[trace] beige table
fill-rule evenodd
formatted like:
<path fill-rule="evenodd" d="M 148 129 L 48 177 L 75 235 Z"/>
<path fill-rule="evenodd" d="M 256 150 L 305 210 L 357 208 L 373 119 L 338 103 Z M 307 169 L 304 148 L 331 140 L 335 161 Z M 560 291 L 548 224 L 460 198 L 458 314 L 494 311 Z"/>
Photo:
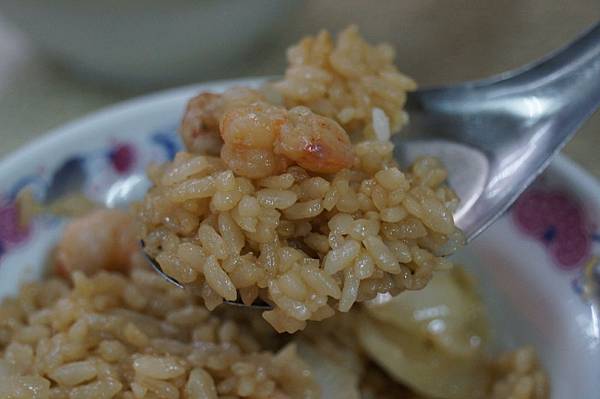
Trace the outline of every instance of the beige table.
<path fill-rule="evenodd" d="M 324 0 L 306 2 L 300 13 L 259 57 L 235 63 L 231 68 L 222 72 L 222 77 L 268 74 L 280 72 L 284 65 L 283 48 L 306 32 L 314 32 L 322 27 L 335 30 L 355 22 L 370 39 L 391 41 L 398 50 L 398 63 L 401 69 L 423 84 L 433 84 L 479 78 L 518 66 L 532 60 L 565 43 L 587 26 L 600 19 L 600 0 L 404 0 L 400 1 Z M 34 139 L 47 130 L 103 106 L 137 94 L 132 92 L 122 92 L 74 79 L 65 71 L 46 62 L 25 38 L 0 18 L 0 157 Z M 600 178 L 600 114 L 596 114 L 564 151 L 570 156 Z"/>

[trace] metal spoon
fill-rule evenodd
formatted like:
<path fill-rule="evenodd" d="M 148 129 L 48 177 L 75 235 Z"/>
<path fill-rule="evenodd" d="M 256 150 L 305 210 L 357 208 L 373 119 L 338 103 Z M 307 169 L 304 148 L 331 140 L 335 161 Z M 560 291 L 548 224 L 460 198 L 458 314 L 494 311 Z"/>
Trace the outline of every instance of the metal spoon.
<path fill-rule="evenodd" d="M 489 79 L 450 86 L 420 90 L 409 94 L 407 107 L 411 119 L 405 132 L 394 138 L 397 159 L 403 163 L 411 163 L 417 156 L 428 155 L 438 157 L 448 169 L 449 183 L 462 201 L 454 216 L 457 226 L 463 230 L 469 242 L 493 223 L 502 214 L 548 165 L 551 159 L 566 143 L 600 105 L 600 22 L 569 45 L 537 62 L 516 70 Z"/>
<path fill-rule="evenodd" d="M 148 262 L 154 270 L 160 274 L 165 280 L 174 285 L 180 288 L 186 288 L 186 286 L 178 281 L 174 278 L 165 273 L 159 263 L 151 256 L 145 251 L 145 245 L 144 240 L 140 242 L 144 255 Z M 250 307 L 255 309 L 264 310 L 268 310 L 272 308 L 270 304 L 265 302 L 260 299 L 255 300 L 251 305 L 244 304 L 238 296 L 237 301 L 232 301 L 224 300 L 224 303 L 231 305 L 243 307 Z"/>
<path fill-rule="evenodd" d="M 566 143 L 581 125 L 600 105 L 600 24 L 597 24 L 568 46 L 535 63 L 490 79 L 416 91 L 409 94 L 407 108 L 411 120 L 403 134 L 394 136 L 396 159 L 406 166 L 419 156 L 425 155 L 439 157 L 448 170 L 449 183 L 462 201 L 454 216 L 457 226 L 463 230 L 468 241 L 472 240 L 502 214 L 548 165 L 551 159 Z M 180 283 L 164 273 L 156 261 L 148 256 L 151 264 L 167 281 L 182 287 Z M 251 308 L 270 308 L 269 303 L 252 303 Z M 246 306 L 239 301 L 226 303 Z"/>

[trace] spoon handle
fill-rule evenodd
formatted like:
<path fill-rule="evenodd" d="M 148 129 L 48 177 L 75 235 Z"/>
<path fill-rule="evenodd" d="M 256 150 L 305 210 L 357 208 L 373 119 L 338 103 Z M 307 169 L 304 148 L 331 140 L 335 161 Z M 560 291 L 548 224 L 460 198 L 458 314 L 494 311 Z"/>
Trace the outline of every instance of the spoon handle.
<path fill-rule="evenodd" d="M 536 97 L 537 103 L 541 105 L 537 110 L 540 114 L 531 116 L 552 118 L 556 134 L 563 135 L 565 140 L 595 111 L 600 107 L 600 21 L 567 46 L 549 55 L 543 59 L 521 71 L 517 71 L 516 75 L 503 81 L 513 87 L 520 87 L 521 92 L 526 92 Z M 536 112 L 534 108 L 528 110 Z"/>

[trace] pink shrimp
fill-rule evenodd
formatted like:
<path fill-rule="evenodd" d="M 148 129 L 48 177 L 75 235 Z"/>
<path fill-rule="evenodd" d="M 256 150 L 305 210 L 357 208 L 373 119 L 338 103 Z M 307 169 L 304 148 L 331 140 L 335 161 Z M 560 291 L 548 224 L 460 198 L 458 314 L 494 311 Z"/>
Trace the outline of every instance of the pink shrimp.
<path fill-rule="evenodd" d="M 218 111 L 220 107 L 221 99 L 221 95 L 207 92 L 200 94 L 189 101 L 181 123 L 180 134 L 185 146 L 190 152 L 197 153 L 215 155 L 219 153 L 222 144 L 222 140 L 218 134 Z"/>
<path fill-rule="evenodd" d="M 236 174 L 254 179 L 281 173 L 288 167 L 289 161 L 283 156 L 273 153 L 273 146 L 280 133 L 281 126 L 286 123 L 286 109 L 271 105 L 264 102 L 255 102 L 255 103 L 231 109 L 223 115 L 220 125 L 221 136 L 225 143 L 221 152 L 221 158 Z"/>
<path fill-rule="evenodd" d="M 314 113 L 306 107 L 298 106 L 289 110 L 287 122 L 281 129 L 281 133 L 275 147 L 275 153 L 283 155 L 309 171 L 320 173 L 333 173 L 352 166 L 356 159 L 351 142 L 348 135 L 340 125 L 332 119 Z"/>
<path fill-rule="evenodd" d="M 136 236 L 135 224 L 133 218 L 122 211 L 101 209 L 92 212 L 82 217 L 77 218 L 68 224 L 57 247 L 56 256 L 56 272 L 66 276 L 77 270 L 82 271 L 87 274 L 93 274 L 102 270 L 127 271 L 131 265 L 133 256 L 139 251 L 139 245 Z"/>
<path fill-rule="evenodd" d="M 180 130 L 180 134 L 185 145 L 189 152 L 200 154 L 218 155 L 221 149 L 223 142 L 219 134 L 219 122 L 224 112 L 228 109 L 257 101 L 263 99 L 262 94 L 256 90 L 236 87 L 229 89 L 221 94 L 207 92 L 201 93 L 189 101 L 182 120 Z"/>
<path fill-rule="evenodd" d="M 289 110 L 263 102 L 256 102 L 251 104 L 231 109 L 223 114 L 220 125 L 221 136 L 225 144 L 221 152 L 221 158 L 237 174 L 252 178 L 263 177 L 283 172 L 290 164 L 295 163 L 310 171 L 318 173 L 334 173 L 342 169 L 351 167 L 356 160 L 350 140 L 346 132 L 332 119 L 315 114 L 306 107 L 297 107 Z"/>

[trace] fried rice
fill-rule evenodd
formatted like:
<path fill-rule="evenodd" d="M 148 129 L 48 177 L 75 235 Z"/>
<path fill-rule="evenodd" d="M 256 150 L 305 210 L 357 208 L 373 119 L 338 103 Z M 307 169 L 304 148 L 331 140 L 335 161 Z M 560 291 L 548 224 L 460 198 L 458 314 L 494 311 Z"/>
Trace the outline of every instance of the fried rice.
<path fill-rule="evenodd" d="M 393 295 L 425 287 L 435 271 L 451 268 L 448 258 L 464 241 L 451 216 L 459 200 L 445 183 L 447 172 L 435 158 L 421 158 L 405 171 L 395 163 L 389 137 L 408 120 L 403 108 L 407 92 L 417 87 L 393 65 L 394 52 L 388 45 L 369 46 L 352 26 L 340 34 L 335 44 L 327 32 L 303 40 L 288 51 L 289 66 L 284 79 L 272 86 L 282 96 L 280 104 L 260 89 L 234 88 L 222 93 L 201 93 L 188 103 L 180 132 L 187 149 L 165 165 L 154 165 L 147 171 L 153 186 L 142 202 L 134 205 L 138 230 L 125 212 L 99 209 L 69 224 L 55 252 L 53 273 L 44 281 L 26 284 L 16 298 L 5 298 L 0 306 L 0 397 L 9 399 L 274 398 L 421 398 L 377 366 L 362 346 L 355 325 L 365 310 L 355 304 L 384 293 Z M 497 399 L 547 399 L 549 390 L 547 378 L 531 349 L 523 348 L 480 366 L 485 369 L 486 397 Z M 151 270 L 137 246 L 139 238 L 163 270 L 187 288 L 174 287 Z M 260 298 L 273 308 L 261 314 L 247 308 L 217 307 L 225 300 L 252 304 Z M 277 334 L 305 329 L 308 320 L 319 321 L 296 335 Z M 352 145 L 357 133 L 370 140 Z M 22 208 L 24 215 L 36 213 Z"/>
<path fill-rule="evenodd" d="M 290 63 L 285 80 L 274 84 L 283 96 L 284 106 L 269 103 L 262 91 L 235 87 L 223 93 L 201 93 L 189 102 L 180 130 L 188 151 L 179 153 L 172 162 L 148 170 L 153 186 L 138 208 L 142 239 L 148 252 L 166 274 L 199 293 L 210 310 L 225 300 L 252 304 L 258 297 L 274 308 L 262 314 L 278 331 L 292 333 L 305 327 L 307 321 L 331 317 L 336 311 L 347 312 L 354 303 L 374 298 L 378 294 L 420 289 L 426 285 L 434 270 L 451 267 L 446 257 L 463 243 L 462 233 L 454 226 L 452 213 L 459 201 L 445 183 L 447 172 L 438 160 L 422 157 L 403 172 L 395 162 L 389 135 L 401 126 L 405 93 L 416 86 L 393 66 L 393 51 L 386 45 L 370 46 L 353 26 L 341 33 L 335 46 L 326 31 L 315 38 L 306 38 L 288 52 Z M 347 129 L 372 130 L 377 139 L 353 144 Z"/>
<path fill-rule="evenodd" d="M 403 110 L 406 99 L 406 93 L 416 89 L 416 83 L 410 78 L 400 72 L 394 64 L 395 51 L 389 44 L 370 45 L 361 37 L 356 26 L 351 26 L 339 34 L 335 43 L 328 31 L 323 31 L 313 37 L 305 37 L 297 44 L 288 49 L 287 57 L 289 63 L 284 79 L 274 84 L 275 90 L 281 95 L 286 106 L 290 107 L 303 105 L 322 115 L 335 119 L 349 132 L 358 134 L 366 138 L 373 138 L 377 136 L 376 122 L 377 116 L 384 116 L 389 123 L 391 133 L 397 133 L 402 126 L 408 122 L 408 114 Z"/>
<path fill-rule="evenodd" d="M 418 399 L 422 397 L 391 379 L 363 353 L 354 333 L 356 310 L 311 326 L 306 332 L 290 336 L 276 334 L 256 312 L 227 306 L 211 312 L 206 310 L 200 297 L 169 284 L 148 267 L 141 257 L 132 257 L 132 264 L 122 273 L 98 271 L 87 277 L 80 271 L 71 272 L 69 279 L 53 276 L 44 281 L 29 283 L 22 287 L 18 296 L 4 299 L 0 305 L 0 397 L 8 399 L 118 399 L 239 398 L 377 398 Z M 548 383 L 532 349 L 524 348 L 500 356 L 490 367 L 491 379 L 486 397 L 497 399 L 547 399 Z"/>

